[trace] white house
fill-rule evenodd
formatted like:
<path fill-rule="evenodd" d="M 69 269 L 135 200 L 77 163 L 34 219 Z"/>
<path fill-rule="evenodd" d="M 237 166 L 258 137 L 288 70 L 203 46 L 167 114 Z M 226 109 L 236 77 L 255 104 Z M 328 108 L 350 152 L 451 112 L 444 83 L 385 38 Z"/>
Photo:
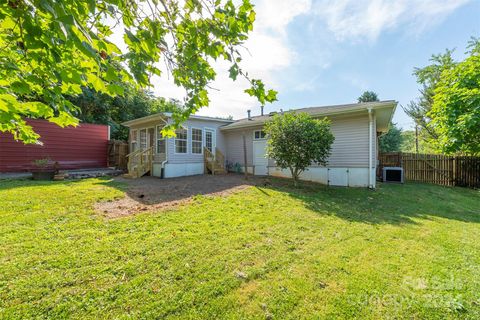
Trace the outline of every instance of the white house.
<path fill-rule="evenodd" d="M 143 150 L 150 150 L 151 161 L 139 175 L 149 172 L 152 175 L 166 178 L 198 174 L 202 174 L 206 171 L 220 171 L 228 164 L 243 168 L 246 160 L 247 170 L 256 175 L 289 176 L 289 172 L 276 167 L 275 161 L 266 157 L 265 150 L 267 141 L 263 129 L 264 125 L 276 112 L 268 114 L 248 117 L 240 120 L 229 120 L 210 117 L 192 116 L 177 130 L 175 138 L 163 139 L 160 133 L 164 125 L 171 121 L 171 114 L 165 113 L 145 117 L 122 123 L 130 128 L 130 150 L 140 158 Z M 337 186 L 375 187 L 378 147 L 378 137 L 386 132 L 397 105 L 395 100 L 305 108 L 285 112 L 304 112 L 318 118 L 328 117 L 331 121 L 331 129 L 335 137 L 327 166 L 313 165 L 301 175 L 301 179 Z M 209 161 L 214 161 L 218 167 L 213 164 L 209 165 Z"/>

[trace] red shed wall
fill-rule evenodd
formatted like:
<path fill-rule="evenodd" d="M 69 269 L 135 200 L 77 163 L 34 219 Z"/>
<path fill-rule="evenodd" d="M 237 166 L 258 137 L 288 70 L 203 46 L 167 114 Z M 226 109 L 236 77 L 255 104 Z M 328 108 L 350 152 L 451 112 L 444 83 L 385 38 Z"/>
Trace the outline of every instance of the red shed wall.
<path fill-rule="evenodd" d="M 44 120 L 26 120 L 40 136 L 40 140 L 44 145 L 26 145 L 19 141 L 15 141 L 10 133 L 0 133 L 0 172 L 14 172 L 25 171 L 34 168 L 33 160 L 48 158 L 55 162 L 56 160 L 60 165 L 60 169 L 75 169 L 107 167 L 107 151 L 109 135 L 109 131 L 108 126 L 104 125 L 88 124 L 81 124 L 76 127 L 70 127 L 62 128 L 54 124 Z"/>

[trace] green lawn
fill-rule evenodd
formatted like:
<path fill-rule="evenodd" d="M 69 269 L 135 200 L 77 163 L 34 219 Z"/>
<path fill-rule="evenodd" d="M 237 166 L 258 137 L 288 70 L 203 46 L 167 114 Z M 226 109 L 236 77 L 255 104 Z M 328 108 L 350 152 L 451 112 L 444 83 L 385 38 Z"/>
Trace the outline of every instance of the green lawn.
<path fill-rule="evenodd" d="M 253 318 L 266 319 L 333 318 L 480 318 L 480 191 L 415 184 L 397 185 L 382 185 L 375 191 L 308 185 L 295 190 L 276 179 L 271 186 L 263 188 L 252 187 L 227 197 L 196 197 L 194 203 L 166 211 L 148 212 L 125 218 L 108 219 L 98 215 L 92 209 L 95 202 L 123 197 L 123 186 L 106 179 L 91 179 L 75 182 L 2 181 L 0 188 L 0 318 L 199 318 Z"/>

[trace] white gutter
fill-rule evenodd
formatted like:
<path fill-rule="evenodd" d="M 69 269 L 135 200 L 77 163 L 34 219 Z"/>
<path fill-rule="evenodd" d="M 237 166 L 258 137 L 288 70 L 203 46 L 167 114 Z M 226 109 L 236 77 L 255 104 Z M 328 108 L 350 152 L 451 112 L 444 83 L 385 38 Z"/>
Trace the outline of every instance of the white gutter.
<path fill-rule="evenodd" d="M 367 111 L 368 109 L 369 121 L 369 150 L 368 179 L 368 185 L 370 189 L 371 189 L 375 188 L 372 182 L 372 156 L 373 150 L 372 145 L 373 125 L 373 119 L 372 108 L 368 106 Z"/>

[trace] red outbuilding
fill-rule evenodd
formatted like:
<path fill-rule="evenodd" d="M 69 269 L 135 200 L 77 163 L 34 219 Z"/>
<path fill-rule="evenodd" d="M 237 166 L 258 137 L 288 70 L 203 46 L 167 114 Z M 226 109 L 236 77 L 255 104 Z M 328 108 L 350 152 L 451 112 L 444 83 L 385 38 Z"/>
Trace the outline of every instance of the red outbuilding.
<path fill-rule="evenodd" d="M 48 159 L 52 162 L 58 162 L 61 170 L 66 169 L 103 168 L 107 166 L 107 152 L 109 137 L 109 127 L 105 125 L 89 124 L 82 123 L 76 127 L 69 127 L 63 128 L 45 120 L 35 120 L 29 119 L 28 122 L 40 136 L 40 140 L 44 145 L 24 144 L 23 142 L 14 140 L 12 135 L 8 133 L 0 133 L 0 172 L 16 172 L 27 171 L 35 168 L 34 161 L 41 159 Z"/>

